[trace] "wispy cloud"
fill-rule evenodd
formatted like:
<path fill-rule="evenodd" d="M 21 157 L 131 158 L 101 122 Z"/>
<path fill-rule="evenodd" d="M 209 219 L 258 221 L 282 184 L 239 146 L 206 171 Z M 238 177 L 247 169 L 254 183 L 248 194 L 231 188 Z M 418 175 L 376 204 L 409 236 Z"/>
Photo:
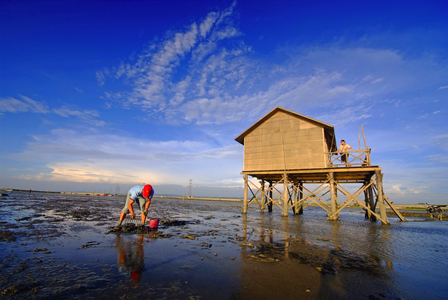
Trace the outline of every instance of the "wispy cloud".
<path fill-rule="evenodd" d="M 341 127 L 347 124 L 360 123 L 361 120 L 371 117 L 371 112 L 372 107 L 361 103 L 356 105 L 343 107 L 336 109 L 330 113 L 319 115 L 318 114 L 317 119 L 322 120 L 336 127 L 336 128 Z"/>
<path fill-rule="evenodd" d="M 258 118 L 277 105 L 294 110 L 300 110 L 318 105 L 336 107 L 339 114 L 346 118 L 334 118 L 329 114 L 315 113 L 324 117 L 323 121 L 335 120 L 334 124 L 339 125 L 369 118 L 379 110 L 378 106 L 384 101 L 385 96 L 400 90 L 412 91 L 433 84 L 433 80 L 439 76 L 436 70 L 428 70 L 425 63 L 418 60 L 405 59 L 398 50 L 360 47 L 338 43 L 316 47 L 287 48 L 278 50 L 278 56 L 285 52 L 283 60 L 271 61 L 267 58 L 259 59 L 255 49 L 244 43 L 242 34 L 236 25 L 235 2 L 229 8 L 212 12 L 199 22 L 194 22 L 181 30 L 170 32 L 165 39 L 153 43 L 132 59 L 124 61 L 117 66 L 99 71 L 100 82 L 104 82 L 104 77 L 110 77 L 129 85 L 129 90 L 106 91 L 103 97 L 126 108 L 135 106 L 144 111 L 149 115 L 170 124 L 191 123 L 200 125 L 211 124 L 220 124 Z M 427 75 L 423 81 L 419 76 L 420 72 Z"/>
<path fill-rule="evenodd" d="M 99 85 L 102 86 L 105 84 L 105 75 L 103 71 L 97 71 L 96 73 L 96 77 Z"/>
<path fill-rule="evenodd" d="M 20 96 L 21 100 L 16 99 L 11 97 L 7 98 L 0 98 L 0 114 L 5 112 L 14 113 L 22 113 L 27 112 L 38 113 L 42 113 L 44 114 L 49 112 L 48 108 L 45 104 L 31 99 L 25 96 Z"/>
<path fill-rule="evenodd" d="M 448 134 L 443 134 L 445 135 L 440 135 L 436 136 L 431 139 L 431 143 L 432 143 L 441 148 L 445 150 L 446 151 L 448 151 Z"/>
<path fill-rule="evenodd" d="M 77 117 L 87 123 L 97 126 L 105 126 L 106 124 L 104 121 L 98 120 L 93 119 L 100 116 L 96 110 L 85 110 L 83 111 L 73 110 L 66 107 L 62 107 L 60 108 L 51 110 L 55 113 L 60 116 L 68 118 L 68 117 L 73 116 Z"/>
<path fill-rule="evenodd" d="M 24 113 L 28 112 L 40 114 L 46 114 L 53 113 L 62 117 L 66 117 L 66 118 L 74 116 L 89 124 L 96 126 L 103 126 L 107 123 L 103 122 L 105 121 L 93 119 L 99 117 L 98 111 L 94 110 L 82 110 L 84 111 L 73 110 L 66 107 L 51 109 L 45 104 L 31 99 L 31 98 L 24 96 L 20 96 L 22 100 L 10 97 L 8 98 L 0 98 L 0 115 L 7 112 L 10 113 Z"/>

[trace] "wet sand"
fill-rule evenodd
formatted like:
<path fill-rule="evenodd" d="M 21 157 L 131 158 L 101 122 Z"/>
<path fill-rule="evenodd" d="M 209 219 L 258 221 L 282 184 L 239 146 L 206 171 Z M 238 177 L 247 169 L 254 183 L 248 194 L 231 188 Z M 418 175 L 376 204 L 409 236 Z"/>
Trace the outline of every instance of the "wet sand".
<path fill-rule="evenodd" d="M 382 226 L 365 220 L 356 212 L 342 222 L 328 222 L 321 211 L 310 212 L 308 217 L 298 216 L 281 217 L 279 212 L 261 214 L 254 205 L 246 216 L 241 214 L 241 203 L 229 202 L 154 199 L 148 217 L 161 219 L 157 230 L 131 225 L 115 227 L 125 198 L 26 193 L 14 192 L 0 199 L 0 217 L 2 229 L 0 236 L 0 296 L 5 299 L 42 298 L 71 299 L 119 299 L 302 299 L 408 299 L 417 295 L 409 288 L 409 281 L 398 281 L 394 279 L 395 270 L 389 254 L 390 232 Z M 446 257 L 446 248 L 444 244 L 440 249 Z M 447 291 L 443 288 L 434 295 Z"/>

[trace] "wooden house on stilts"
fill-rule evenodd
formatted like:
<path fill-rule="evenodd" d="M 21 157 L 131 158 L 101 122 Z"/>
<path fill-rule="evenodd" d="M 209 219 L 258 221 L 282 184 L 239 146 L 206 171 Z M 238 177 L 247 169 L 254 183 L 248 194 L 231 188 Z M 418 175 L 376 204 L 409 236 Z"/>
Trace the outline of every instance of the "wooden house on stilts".
<path fill-rule="evenodd" d="M 302 214 L 305 207 L 312 203 L 319 206 L 328 212 L 327 219 L 336 221 L 341 210 L 351 203 L 361 206 L 366 211 L 365 216 L 375 222 L 378 218 L 384 224 L 390 224 L 386 212 L 387 204 L 403 222 L 404 219 L 384 194 L 382 186 L 382 175 L 380 167 L 372 165 L 370 159 L 370 151 L 364 143 L 365 148 L 346 152 L 349 156 L 347 162 L 342 161 L 342 154 L 337 152 L 337 145 L 333 126 L 325 123 L 280 107 L 276 107 L 234 139 L 244 146 L 244 165 L 242 173 L 244 180 L 244 200 L 243 213 L 247 213 L 247 206 L 253 203 L 257 203 L 262 211 L 272 211 L 275 204 L 282 210 L 282 216 L 287 216 L 290 209 L 296 214 Z M 360 184 L 359 188 L 353 193 L 343 186 L 347 184 Z M 338 191 L 347 198 L 343 203 L 338 203 Z M 326 202 L 323 198 L 328 193 L 330 197 L 330 203 Z M 249 191 L 251 196 L 249 200 Z"/>

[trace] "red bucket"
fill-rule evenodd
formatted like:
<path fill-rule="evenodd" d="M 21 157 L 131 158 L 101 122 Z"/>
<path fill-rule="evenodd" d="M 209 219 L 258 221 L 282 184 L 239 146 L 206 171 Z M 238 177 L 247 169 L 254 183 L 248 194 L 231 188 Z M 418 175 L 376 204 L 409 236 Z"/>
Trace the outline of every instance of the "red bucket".
<path fill-rule="evenodd" d="M 152 229 L 156 229 L 158 228 L 159 220 L 160 219 L 151 219 L 149 223 L 149 228 Z"/>

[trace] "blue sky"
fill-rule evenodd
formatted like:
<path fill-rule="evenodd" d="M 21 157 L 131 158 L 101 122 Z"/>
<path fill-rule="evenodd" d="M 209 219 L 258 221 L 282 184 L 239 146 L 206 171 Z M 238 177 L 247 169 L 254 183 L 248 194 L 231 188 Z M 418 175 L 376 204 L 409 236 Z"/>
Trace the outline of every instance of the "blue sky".
<path fill-rule="evenodd" d="M 448 1 L 116 1 L 19 1 L 3 1 L 0 5 L 0 130 L 0 187 L 52 190 L 115 192 L 118 185 L 122 194 L 135 184 L 146 182 L 154 184 L 156 192 L 164 194 L 188 194 L 191 178 L 193 195 L 242 197 L 243 146 L 233 139 L 275 107 L 280 106 L 335 126 L 337 140 L 344 139 L 357 149 L 359 129 L 363 125 L 374 164 L 383 168 L 385 193 L 396 203 L 429 202 L 448 203 L 446 178 L 448 174 L 448 54 Z"/>

